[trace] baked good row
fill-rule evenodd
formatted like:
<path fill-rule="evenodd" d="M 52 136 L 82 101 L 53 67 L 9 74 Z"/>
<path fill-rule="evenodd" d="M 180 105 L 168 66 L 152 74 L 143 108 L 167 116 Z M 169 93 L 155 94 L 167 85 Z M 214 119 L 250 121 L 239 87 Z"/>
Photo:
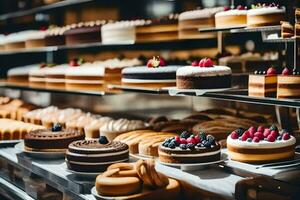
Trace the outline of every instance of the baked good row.
<path fill-rule="evenodd" d="M 271 67 L 264 71 L 255 71 L 254 74 L 249 75 L 249 86 L 248 88 L 249 96 L 266 97 L 289 98 L 300 98 L 300 93 L 298 87 L 300 83 L 300 72 L 295 69 L 284 68 L 283 70 L 274 68 L 275 67 Z"/>
<path fill-rule="evenodd" d="M 281 21 L 285 19 L 285 9 L 274 4 L 257 4 L 247 11 L 247 8 L 240 6 L 234 9 L 224 8 L 225 7 L 208 8 L 184 12 L 180 14 L 170 14 L 169 16 L 158 19 L 149 20 L 145 19 L 141 19 L 128 21 L 119 21 L 115 22 L 103 20 L 98 20 L 85 22 L 81 22 L 61 27 L 50 27 L 46 30 L 29 30 L 16 33 L 12 33 L 6 36 L 1 36 L 0 49 L 9 50 L 59 45 L 71 45 L 85 43 L 101 42 L 105 44 L 126 43 L 157 41 L 182 39 L 199 38 L 215 38 L 217 33 L 200 33 L 197 29 L 202 28 L 216 27 L 220 28 L 224 27 L 243 26 L 253 27 L 273 25 L 279 25 Z"/>

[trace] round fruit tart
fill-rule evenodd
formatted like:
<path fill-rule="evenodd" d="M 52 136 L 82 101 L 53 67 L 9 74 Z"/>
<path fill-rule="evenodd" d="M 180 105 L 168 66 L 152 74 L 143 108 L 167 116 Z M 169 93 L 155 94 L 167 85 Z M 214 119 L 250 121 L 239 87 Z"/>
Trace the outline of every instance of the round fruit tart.
<path fill-rule="evenodd" d="M 249 163 L 265 163 L 283 160 L 287 160 L 293 158 L 295 153 L 295 147 L 296 139 L 285 130 L 278 131 L 277 125 L 272 125 L 271 127 L 267 128 L 263 126 L 255 127 L 251 127 L 247 130 L 240 128 L 234 131 L 228 136 L 227 141 L 227 145 L 229 157 L 233 160 Z"/>
<path fill-rule="evenodd" d="M 181 164 L 198 163 L 203 163 L 212 162 L 220 160 L 221 151 L 220 150 L 220 145 L 216 142 L 214 137 L 211 135 L 207 135 L 203 132 L 196 135 L 188 131 L 183 131 L 181 135 L 174 137 L 166 139 L 163 144 L 159 146 L 159 160 L 164 163 L 177 163 Z"/>

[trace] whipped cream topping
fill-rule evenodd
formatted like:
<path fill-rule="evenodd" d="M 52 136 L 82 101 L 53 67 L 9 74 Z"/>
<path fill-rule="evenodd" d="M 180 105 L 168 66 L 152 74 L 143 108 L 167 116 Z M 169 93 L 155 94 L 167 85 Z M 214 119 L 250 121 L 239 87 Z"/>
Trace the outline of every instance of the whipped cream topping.
<path fill-rule="evenodd" d="M 7 74 L 8 76 L 21 75 L 28 75 L 31 70 L 35 70 L 40 68 L 38 67 L 41 65 L 37 64 L 35 64 L 31 65 L 25 66 L 13 68 L 8 70 Z"/>
<path fill-rule="evenodd" d="M 101 31 L 113 30 L 116 29 L 129 28 L 133 28 L 137 26 L 141 26 L 146 25 L 151 23 L 151 20 L 134 20 L 130 21 L 119 21 L 114 23 L 110 23 L 106 24 L 101 27 Z"/>
<path fill-rule="evenodd" d="M 222 66 L 204 67 L 200 67 L 188 66 L 184 66 L 186 67 L 182 67 L 177 70 L 176 76 L 187 76 L 198 77 L 215 76 L 230 75 L 232 72 L 230 68 L 226 66 Z"/>
<path fill-rule="evenodd" d="M 61 64 L 63 65 L 58 65 L 54 67 L 47 68 L 46 72 L 45 70 L 46 75 L 65 75 L 66 70 L 71 67 L 67 64 Z"/>
<path fill-rule="evenodd" d="M 257 15 L 263 15 L 272 14 L 281 13 L 285 13 L 286 11 L 285 7 L 277 8 L 279 7 L 262 7 L 260 8 L 252 9 L 248 10 L 247 16 L 248 14 L 248 16 Z"/>
<path fill-rule="evenodd" d="M 229 16 L 238 15 L 247 15 L 248 10 L 247 12 L 247 10 L 242 10 L 234 9 L 232 10 L 224 11 L 216 13 L 215 17 Z"/>
<path fill-rule="evenodd" d="M 227 144 L 230 144 L 228 145 L 233 146 L 241 148 L 256 149 L 260 149 L 267 148 L 265 149 L 278 148 L 285 147 L 293 145 L 297 142 L 296 141 L 295 137 L 291 136 L 290 135 L 290 139 L 286 140 L 275 140 L 274 142 L 270 142 L 262 140 L 257 143 L 253 142 L 242 141 L 238 139 L 232 139 L 230 135 L 227 138 Z"/>
<path fill-rule="evenodd" d="M 103 66 L 99 65 L 91 64 L 92 65 L 85 64 L 84 65 L 77 67 L 68 67 L 70 68 L 66 69 L 65 74 L 67 76 L 96 76 L 103 77 L 105 73 L 105 68 Z"/>
<path fill-rule="evenodd" d="M 196 19 L 209 18 L 214 16 L 217 12 L 224 11 L 224 8 L 222 7 L 218 7 L 214 8 L 207 8 L 199 10 L 197 10 L 187 11 L 180 14 L 178 18 L 179 21 L 186 20 Z"/>
<path fill-rule="evenodd" d="M 146 126 L 144 122 L 139 120 L 131 120 L 123 119 L 119 119 L 117 120 L 109 121 L 104 125 L 100 128 L 100 135 L 102 131 L 103 132 L 123 132 L 140 129 L 145 128 Z"/>

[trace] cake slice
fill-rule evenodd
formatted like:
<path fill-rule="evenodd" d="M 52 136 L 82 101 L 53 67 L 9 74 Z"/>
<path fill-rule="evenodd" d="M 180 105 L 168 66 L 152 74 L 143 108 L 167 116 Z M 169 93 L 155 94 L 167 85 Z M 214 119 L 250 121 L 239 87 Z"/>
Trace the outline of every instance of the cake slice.
<path fill-rule="evenodd" d="M 281 23 L 281 37 L 284 38 L 290 38 L 294 36 L 294 28 L 289 22 L 283 21 Z"/>
<path fill-rule="evenodd" d="M 285 68 L 282 73 L 282 74 L 278 76 L 277 81 L 277 98 L 299 98 L 300 96 L 300 72 L 295 71 L 291 74 L 287 67 Z"/>
<path fill-rule="evenodd" d="M 267 73 L 264 72 L 266 71 L 255 71 L 255 74 L 253 75 L 249 75 L 249 81 L 248 92 L 249 96 L 266 97 L 276 97 L 277 85 L 277 79 L 276 70 L 272 67 L 267 70 Z"/>

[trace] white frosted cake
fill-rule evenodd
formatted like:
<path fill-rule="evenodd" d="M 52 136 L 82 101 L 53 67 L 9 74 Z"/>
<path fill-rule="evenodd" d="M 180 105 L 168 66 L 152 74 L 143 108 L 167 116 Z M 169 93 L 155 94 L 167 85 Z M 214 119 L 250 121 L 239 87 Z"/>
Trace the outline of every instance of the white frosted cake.
<path fill-rule="evenodd" d="M 46 36 L 46 31 L 32 31 L 31 33 L 27 35 L 25 42 L 25 47 L 28 48 L 42 47 L 46 46 L 45 38 Z"/>
<path fill-rule="evenodd" d="M 45 71 L 46 78 L 45 80 L 46 84 L 46 88 L 53 89 L 65 89 L 65 74 L 67 69 L 71 67 L 67 64 L 61 64 L 63 65 L 58 65 L 54 67 L 50 68 Z"/>
<path fill-rule="evenodd" d="M 21 85 L 28 85 L 29 81 L 29 73 L 32 69 L 33 70 L 39 69 L 40 65 L 41 64 L 35 64 L 31 65 L 25 66 L 13 68 L 9 70 L 8 69 L 7 76 L 7 80 L 9 83 Z"/>
<path fill-rule="evenodd" d="M 151 22 L 146 20 L 134 20 L 132 21 L 121 21 L 104 25 L 101 27 L 101 31 L 102 43 L 105 44 L 115 44 L 130 43 L 134 43 L 136 40 L 136 26 L 140 26 L 148 24 L 152 23 Z"/>
<path fill-rule="evenodd" d="M 29 72 L 29 86 L 34 87 L 44 88 L 46 85 L 46 71 L 52 67 L 49 67 L 45 64 L 41 64 L 39 68 L 31 69 Z"/>

